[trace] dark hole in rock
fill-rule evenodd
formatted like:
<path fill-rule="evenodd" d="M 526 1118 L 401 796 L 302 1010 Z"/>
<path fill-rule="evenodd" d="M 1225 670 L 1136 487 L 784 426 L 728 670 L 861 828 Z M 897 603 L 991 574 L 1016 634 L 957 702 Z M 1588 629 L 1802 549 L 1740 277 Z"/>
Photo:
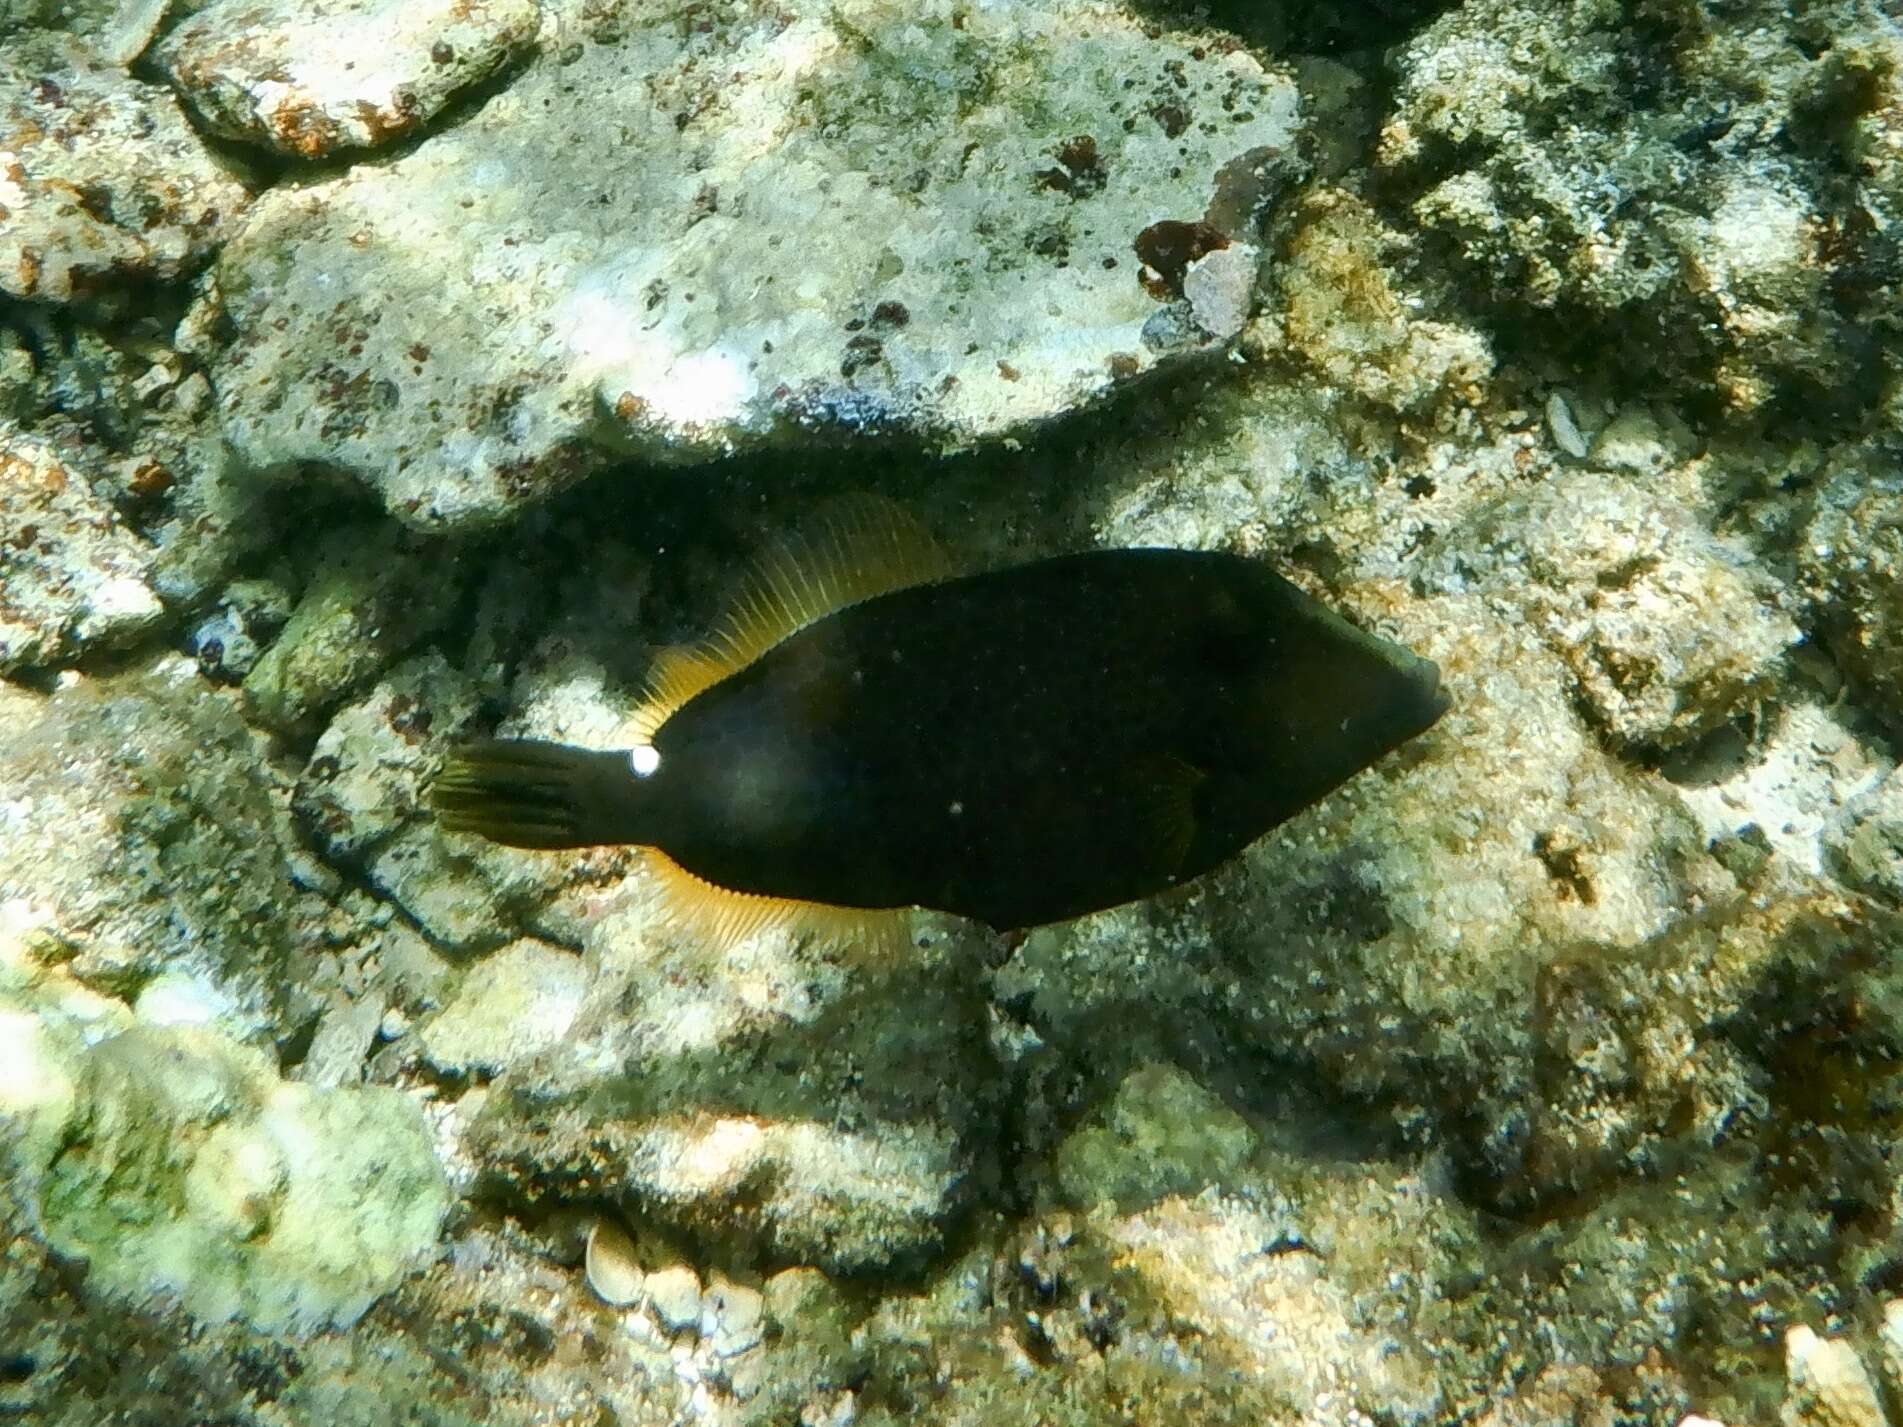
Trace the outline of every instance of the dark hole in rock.
<path fill-rule="evenodd" d="M 1039 186 L 1066 194 L 1075 199 L 1084 198 L 1101 191 L 1107 185 L 1108 173 L 1094 137 L 1080 134 L 1059 146 L 1055 153 L 1057 166 L 1043 171 L 1038 177 Z"/>
<path fill-rule="evenodd" d="M 1532 849 L 1545 868 L 1548 876 L 1556 885 L 1562 899 L 1573 899 L 1588 907 L 1597 903 L 1596 890 L 1588 871 L 1584 848 L 1564 833 L 1543 832 L 1534 837 Z"/>
<path fill-rule="evenodd" d="M 1756 763 L 1759 757 L 1749 722 L 1742 718 L 1735 719 L 1690 743 L 1670 750 L 1658 759 L 1657 771 L 1669 781 L 1683 787 L 1707 787 L 1728 781 Z"/>

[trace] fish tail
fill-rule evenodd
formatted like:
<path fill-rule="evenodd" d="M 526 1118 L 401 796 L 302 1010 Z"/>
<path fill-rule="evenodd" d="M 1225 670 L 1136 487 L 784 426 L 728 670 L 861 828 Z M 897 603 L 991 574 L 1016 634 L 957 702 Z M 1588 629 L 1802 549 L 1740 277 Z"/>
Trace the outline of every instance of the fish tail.
<path fill-rule="evenodd" d="M 472 834 L 511 846 L 542 849 L 570 848 L 636 840 L 626 835 L 631 774 L 626 752 L 601 752 L 540 740 L 487 740 L 462 746 L 450 754 L 431 786 L 429 799 L 443 830 Z"/>

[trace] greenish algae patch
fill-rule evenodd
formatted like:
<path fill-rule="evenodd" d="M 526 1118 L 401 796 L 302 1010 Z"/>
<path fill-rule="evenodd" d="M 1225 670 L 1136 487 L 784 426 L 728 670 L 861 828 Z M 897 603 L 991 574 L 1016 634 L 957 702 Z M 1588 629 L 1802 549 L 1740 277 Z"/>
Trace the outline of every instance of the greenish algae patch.
<path fill-rule="evenodd" d="M 1175 1067 L 1155 1064 L 1139 1067 L 1124 1080 L 1099 1116 L 1066 1139 L 1057 1150 L 1057 1175 L 1067 1197 L 1084 1209 L 1105 1201 L 1129 1205 L 1152 1202 L 1170 1193 L 1193 1192 L 1233 1176 L 1254 1152 L 1258 1138 L 1241 1117 Z"/>
<path fill-rule="evenodd" d="M 279 1080 L 265 1056 L 206 1029 L 136 1027 L 102 1041 L 73 1059 L 68 1115 L 56 1141 L 36 1137 L 51 1153 L 22 1164 L 44 1236 L 55 1252 L 87 1262 L 90 1287 L 136 1301 L 172 1297 L 200 1321 L 242 1319 L 261 1330 L 298 1332 L 351 1324 L 433 1246 L 448 1203 L 448 1188 L 419 1110 L 400 1092 L 385 1088 L 325 1091 Z"/>

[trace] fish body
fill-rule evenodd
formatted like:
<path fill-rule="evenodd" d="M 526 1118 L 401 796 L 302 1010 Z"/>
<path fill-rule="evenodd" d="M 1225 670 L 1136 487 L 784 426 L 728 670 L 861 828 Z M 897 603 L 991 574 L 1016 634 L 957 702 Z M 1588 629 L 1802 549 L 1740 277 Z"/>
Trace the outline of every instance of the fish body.
<path fill-rule="evenodd" d="M 1258 562 L 1223 553 L 1138 548 L 1071 555 L 883 592 L 813 620 L 673 709 L 639 753 L 592 753 L 555 744 L 494 742 L 463 751 L 438 783 L 435 800 L 447 827 L 539 847 L 631 842 L 656 849 L 703 883 L 738 894 L 843 908 L 931 907 L 1007 930 L 1058 921 L 1153 894 L 1201 875 L 1434 722 L 1446 707 L 1433 663 L 1356 628 Z"/>

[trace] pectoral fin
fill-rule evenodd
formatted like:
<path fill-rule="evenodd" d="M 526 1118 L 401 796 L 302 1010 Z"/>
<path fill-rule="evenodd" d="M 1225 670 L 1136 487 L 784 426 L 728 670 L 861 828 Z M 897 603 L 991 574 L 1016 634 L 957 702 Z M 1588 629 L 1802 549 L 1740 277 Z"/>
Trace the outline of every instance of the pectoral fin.
<path fill-rule="evenodd" d="M 1172 877 L 1182 866 L 1196 840 L 1200 825 L 1196 804 L 1198 790 L 1208 777 L 1206 772 L 1171 752 L 1146 756 L 1133 771 L 1133 793 L 1139 808 L 1139 826 L 1143 828 L 1155 851 L 1155 866 Z"/>

